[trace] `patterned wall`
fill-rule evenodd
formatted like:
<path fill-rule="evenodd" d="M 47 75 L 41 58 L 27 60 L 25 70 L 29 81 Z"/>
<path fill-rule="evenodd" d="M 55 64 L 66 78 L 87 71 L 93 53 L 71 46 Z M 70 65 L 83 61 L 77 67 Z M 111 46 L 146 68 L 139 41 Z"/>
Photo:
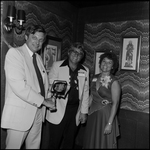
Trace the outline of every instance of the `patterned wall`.
<path fill-rule="evenodd" d="M 140 35 L 141 37 L 140 61 L 139 64 L 139 72 L 126 71 L 118 71 L 116 75 L 120 83 L 121 83 L 122 91 L 121 101 L 120 108 L 149 113 L 149 20 L 135 20 L 131 21 L 115 22 L 99 23 L 87 24 L 85 25 L 84 36 L 84 44 L 86 49 L 87 55 L 85 62 L 85 65 L 90 68 L 91 75 L 91 77 L 94 71 L 94 56 L 96 51 L 105 49 L 110 48 L 117 54 L 118 58 L 120 57 L 121 48 L 122 44 L 122 37 L 125 36 L 131 36 Z"/>
<path fill-rule="evenodd" d="M 65 18 L 59 16 L 46 10 L 39 7 L 26 1 L 15 1 L 15 6 L 17 9 L 21 9 L 25 10 L 26 14 L 26 18 L 25 27 L 29 26 L 31 24 L 39 24 L 43 26 L 48 34 L 49 35 L 57 38 L 61 38 L 62 39 L 61 58 L 63 59 L 67 55 L 67 51 L 69 46 L 72 41 L 73 35 L 73 25 L 71 21 Z M 24 42 L 24 33 L 20 34 L 22 35 L 16 35 L 18 34 L 14 33 L 14 45 L 16 45 L 18 46 L 23 44 Z"/>
<path fill-rule="evenodd" d="M 114 50 L 114 51 L 119 57 L 121 49 L 121 37 L 126 35 L 130 36 L 137 35 L 141 35 L 141 43 L 140 62 L 139 66 L 140 66 L 138 73 L 132 72 L 125 72 L 121 71 L 117 72 L 117 77 L 120 82 L 122 87 L 121 108 L 149 113 L 149 20 L 132 20 L 134 21 L 113 22 L 86 24 L 84 34 L 84 43 L 87 54 L 85 62 L 84 62 L 87 67 L 89 67 L 91 75 L 92 76 L 94 69 L 94 60 L 95 52 L 99 50 L 110 48 Z M 31 24 L 42 24 L 49 35 L 54 37 L 61 38 L 62 40 L 61 58 L 64 59 L 67 54 L 67 50 L 69 46 L 72 41 L 73 33 L 73 23 L 69 20 L 44 9 L 37 7 L 37 6 L 26 1 L 15 1 L 15 5 L 17 9 L 24 9 L 26 13 L 26 20 L 25 27 Z M 24 33 L 18 35 L 14 32 L 14 46 L 21 46 L 24 42 Z"/>

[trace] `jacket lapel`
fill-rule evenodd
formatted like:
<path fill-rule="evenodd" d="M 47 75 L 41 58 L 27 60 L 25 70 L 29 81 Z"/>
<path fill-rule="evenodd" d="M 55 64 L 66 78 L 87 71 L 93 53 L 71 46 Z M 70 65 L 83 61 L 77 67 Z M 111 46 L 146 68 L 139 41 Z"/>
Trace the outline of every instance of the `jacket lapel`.
<path fill-rule="evenodd" d="M 78 80 L 79 92 L 79 99 L 82 100 L 82 95 L 85 81 L 86 75 L 85 76 L 85 71 L 84 71 L 80 69 L 78 72 L 78 78 L 77 76 Z"/>
<path fill-rule="evenodd" d="M 32 78 L 34 83 L 33 86 L 36 85 L 35 88 L 39 91 L 40 91 L 40 87 L 39 86 L 37 77 L 33 64 L 32 59 L 27 50 L 25 45 L 24 44 L 20 50 L 22 51 L 20 51 L 23 55 L 25 59 L 25 61 L 29 70 L 28 74 L 29 72 L 31 76 L 31 78 Z"/>

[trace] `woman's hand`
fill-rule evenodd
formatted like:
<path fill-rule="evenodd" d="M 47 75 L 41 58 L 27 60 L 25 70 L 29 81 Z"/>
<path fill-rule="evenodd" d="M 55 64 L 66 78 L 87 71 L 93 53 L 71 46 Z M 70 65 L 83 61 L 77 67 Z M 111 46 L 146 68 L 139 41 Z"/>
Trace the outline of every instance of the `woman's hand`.
<path fill-rule="evenodd" d="M 104 134 L 106 134 L 106 135 L 111 133 L 112 129 L 112 124 L 107 124 L 104 130 Z"/>

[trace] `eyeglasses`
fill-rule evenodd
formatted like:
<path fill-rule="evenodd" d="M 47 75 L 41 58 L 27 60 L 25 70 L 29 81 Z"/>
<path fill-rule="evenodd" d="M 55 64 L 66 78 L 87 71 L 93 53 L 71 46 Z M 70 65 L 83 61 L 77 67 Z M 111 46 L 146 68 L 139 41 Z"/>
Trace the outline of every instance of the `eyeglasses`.
<path fill-rule="evenodd" d="M 80 53 L 74 50 L 69 51 L 74 55 L 76 55 L 78 57 L 82 57 L 83 55 L 83 53 Z"/>

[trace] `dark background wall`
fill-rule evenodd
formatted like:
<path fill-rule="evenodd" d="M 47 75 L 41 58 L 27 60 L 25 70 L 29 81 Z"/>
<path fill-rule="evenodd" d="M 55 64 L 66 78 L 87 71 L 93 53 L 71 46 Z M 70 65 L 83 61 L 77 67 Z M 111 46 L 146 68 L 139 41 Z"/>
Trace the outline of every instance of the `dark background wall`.
<path fill-rule="evenodd" d="M 124 88 L 122 88 L 123 92 L 120 106 L 122 111 L 119 115 L 122 125 L 123 121 L 128 122 L 124 116 L 124 112 L 127 116 L 131 116 L 128 114 L 135 112 L 132 118 L 129 119 L 131 124 L 131 130 L 139 125 L 138 119 L 134 120 L 135 116 L 140 114 L 146 116 L 145 119 L 146 125 L 150 125 L 148 123 L 149 109 L 149 35 L 149 2 L 135 2 L 128 4 L 121 4 L 93 7 L 78 9 L 72 6 L 68 3 L 64 1 L 56 1 L 58 2 L 50 1 L 5 1 L 1 2 L 2 12 L 1 22 L 3 23 L 4 18 L 6 17 L 7 7 L 9 4 L 14 5 L 17 9 L 20 8 L 25 10 L 26 14 L 26 20 L 25 27 L 33 23 L 43 25 L 49 35 L 58 38 L 62 39 L 61 59 L 64 59 L 67 55 L 67 50 L 71 42 L 75 41 L 79 41 L 84 42 L 87 52 L 87 56 L 84 63 L 90 68 L 90 74 L 93 74 L 94 59 L 95 51 L 99 49 L 91 49 L 100 44 L 103 39 L 98 35 L 99 40 L 97 42 L 93 42 L 91 37 L 94 35 L 94 25 L 102 24 L 103 28 L 96 28 L 96 33 L 102 30 L 109 29 L 114 35 L 118 33 L 117 24 L 121 25 L 122 21 L 126 26 L 121 26 L 119 33 L 119 39 L 117 42 L 120 47 L 121 41 L 121 36 L 124 29 L 127 33 L 134 30 L 130 29 L 130 25 L 138 31 L 134 33 L 142 35 L 142 39 L 143 47 L 141 50 L 140 65 L 140 73 L 132 72 L 118 72 L 118 78 Z M 9 46 L 21 46 L 24 42 L 24 33 L 18 35 L 14 32 L 8 34 L 4 32 L 1 26 L 1 91 L 1 113 L 3 108 L 4 102 L 5 84 L 4 63 L 5 55 L 8 50 Z M 1 148 L 5 147 L 5 143 L 6 132 L 1 129 Z M 125 135 L 126 129 L 121 131 L 122 135 L 122 140 L 121 146 L 125 143 L 127 138 Z M 111 41 L 107 43 L 112 43 L 116 40 L 111 40 L 110 35 L 105 37 L 104 42 Z M 120 49 L 118 48 L 118 49 L 115 51 L 119 58 Z M 116 26 L 114 29 L 110 24 L 114 23 Z M 90 33 L 90 36 L 86 36 L 85 32 L 86 33 Z M 115 35 L 113 39 L 118 39 Z M 128 145 L 128 149 L 133 146 Z M 138 93 L 142 92 L 142 96 L 143 97 Z M 89 25 L 92 28 L 88 28 Z M 103 35 L 106 35 L 105 31 Z M 147 131 L 147 126 L 146 127 L 146 133 Z M 136 148 L 135 144 L 133 147 Z"/>

